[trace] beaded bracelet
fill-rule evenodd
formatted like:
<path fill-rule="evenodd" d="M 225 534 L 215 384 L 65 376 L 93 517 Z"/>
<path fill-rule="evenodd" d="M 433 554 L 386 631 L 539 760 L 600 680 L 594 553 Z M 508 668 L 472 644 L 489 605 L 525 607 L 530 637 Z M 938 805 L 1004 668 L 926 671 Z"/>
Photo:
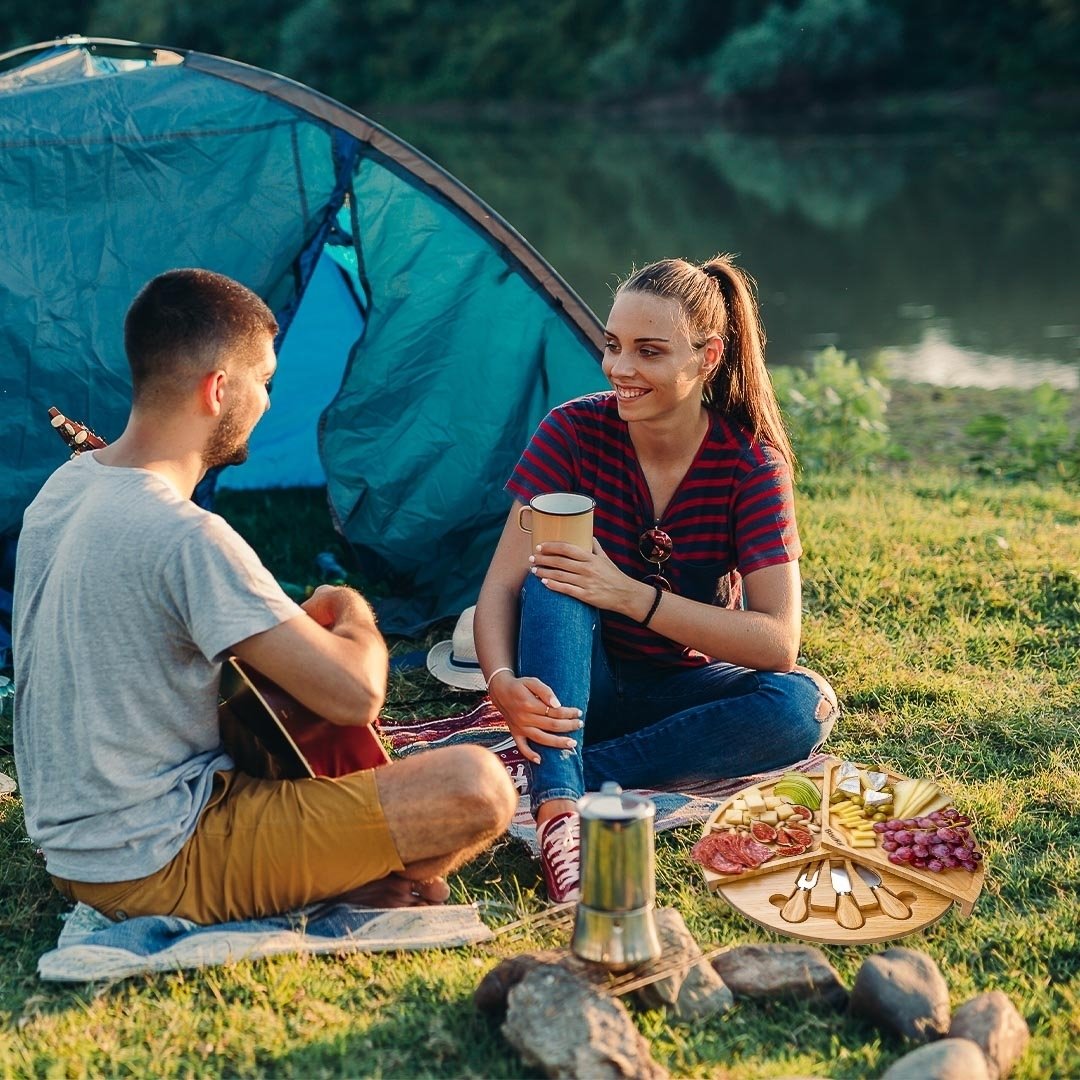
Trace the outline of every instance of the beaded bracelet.
<path fill-rule="evenodd" d="M 652 619 L 660 604 L 664 591 L 662 587 L 658 584 L 654 584 L 656 594 L 653 603 L 644 619 L 639 621 L 640 627 L 647 627 Z"/>

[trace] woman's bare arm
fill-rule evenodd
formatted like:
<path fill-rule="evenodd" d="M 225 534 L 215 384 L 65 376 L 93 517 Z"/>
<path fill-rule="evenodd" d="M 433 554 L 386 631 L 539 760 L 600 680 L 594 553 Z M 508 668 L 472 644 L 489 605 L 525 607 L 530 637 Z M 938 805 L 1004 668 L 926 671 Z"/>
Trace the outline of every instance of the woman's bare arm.
<path fill-rule="evenodd" d="M 538 678 L 517 678 L 517 641 L 520 615 L 519 595 L 529 564 L 532 537 L 518 528 L 518 512 L 522 504 L 515 500 L 481 589 L 474 618 L 474 644 L 481 667 L 489 681 L 488 693 L 502 713 L 521 752 L 532 761 L 539 762 L 539 757 L 527 742 L 558 747 L 574 746 L 564 735 L 581 727 L 580 710 L 562 706 L 551 689 Z"/>

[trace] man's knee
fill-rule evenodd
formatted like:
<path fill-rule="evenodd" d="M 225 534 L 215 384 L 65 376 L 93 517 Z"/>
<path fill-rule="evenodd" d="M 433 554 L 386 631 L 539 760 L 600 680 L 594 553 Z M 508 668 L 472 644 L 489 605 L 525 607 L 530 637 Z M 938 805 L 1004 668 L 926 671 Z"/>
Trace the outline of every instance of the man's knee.
<path fill-rule="evenodd" d="M 466 745 L 441 750 L 440 785 L 445 784 L 447 797 L 454 800 L 457 806 L 480 833 L 494 834 L 503 832 L 509 827 L 518 805 L 518 795 L 500 759 L 487 749 L 478 746 Z"/>
<path fill-rule="evenodd" d="M 471 791 L 470 801 L 476 801 L 476 814 L 492 832 L 501 833 L 507 829 L 512 821 L 518 805 L 518 794 L 501 760 L 490 751 L 479 747 L 460 747 L 471 752 L 465 766 Z"/>

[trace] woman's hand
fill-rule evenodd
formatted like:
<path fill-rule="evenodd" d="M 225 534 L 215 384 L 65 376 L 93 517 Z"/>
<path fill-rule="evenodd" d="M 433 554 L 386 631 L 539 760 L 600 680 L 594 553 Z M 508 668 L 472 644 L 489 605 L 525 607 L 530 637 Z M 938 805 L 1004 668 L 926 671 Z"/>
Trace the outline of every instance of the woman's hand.
<path fill-rule="evenodd" d="M 535 764 L 540 764 L 540 756 L 528 743 L 571 750 L 577 745 L 575 740 L 566 738 L 565 733 L 579 730 L 582 725 L 580 710 L 572 707 L 563 707 L 551 689 L 539 679 L 532 677 L 515 678 L 508 670 L 497 674 L 488 687 L 489 696 L 506 721 L 516 745 L 524 757 Z"/>
<path fill-rule="evenodd" d="M 637 619 L 643 616 L 654 593 L 651 587 L 626 575 L 614 564 L 594 538 L 592 552 L 574 545 L 558 542 L 544 543 L 529 556 L 530 572 L 539 577 L 544 585 L 553 590 L 576 598 L 597 609 L 618 612 Z"/>

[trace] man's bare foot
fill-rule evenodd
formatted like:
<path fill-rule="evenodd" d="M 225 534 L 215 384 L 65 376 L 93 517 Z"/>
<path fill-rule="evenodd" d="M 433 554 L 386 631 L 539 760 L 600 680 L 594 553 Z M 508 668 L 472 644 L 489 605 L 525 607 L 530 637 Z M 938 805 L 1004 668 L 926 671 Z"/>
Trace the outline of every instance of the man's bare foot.
<path fill-rule="evenodd" d="M 339 902 L 376 908 L 392 908 L 410 906 L 426 906 L 445 903 L 451 893 L 444 878 L 438 877 L 423 881 L 415 881 L 396 872 L 362 886 L 336 898 Z"/>

